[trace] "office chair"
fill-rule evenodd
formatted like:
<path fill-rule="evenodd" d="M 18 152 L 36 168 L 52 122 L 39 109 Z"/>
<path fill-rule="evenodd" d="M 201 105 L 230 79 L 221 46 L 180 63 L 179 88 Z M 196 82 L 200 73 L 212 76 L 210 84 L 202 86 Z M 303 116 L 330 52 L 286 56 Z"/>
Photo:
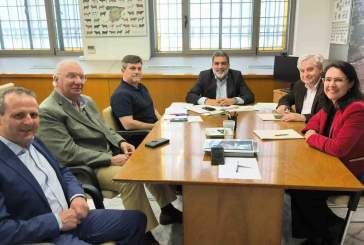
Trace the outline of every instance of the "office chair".
<path fill-rule="evenodd" d="M 118 193 L 113 191 L 103 190 L 100 187 L 95 173 L 93 169 L 85 165 L 81 165 L 75 166 L 68 167 L 81 183 L 86 193 L 90 195 L 94 202 L 96 208 L 105 208 L 103 203 L 103 199 L 107 198 L 111 199 L 118 195 Z M 109 106 L 103 110 L 103 118 L 105 122 L 108 126 L 116 131 L 125 139 L 130 143 L 137 147 L 144 138 L 149 132 L 149 130 L 141 130 L 121 131 L 117 131 L 119 127 L 112 114 L 111 107 Z"/>
<path fill-rule="evenodd" d="M 329 197 L 327 202 L 329 207 L 332 208 L 337 208 L 341 207 L 342 208 L 346 206 L 348 210 L 347 211 L 345 218 L 343 230 L 341 232 L 341 237 L 340 244 L 343 245 L 348 231 L 349 225 L 350 225 L 353 214 L 357 209 L 359 207 L 364 207 L 364 196 L 362 199 L 362 196 L 363 192 L 354 192 L 347 195 L 339 195 L 331 196 Z M 364 174 L 363 174 L 358 178 L 361 183 L 364 184 Z"/>
<path fill-rule="evenodd" d="M 94 203 L 96 209 L 104 209 L 105 207 L 103 202 L 104 198 L 112 199 L 113 198 L 118 195 L 118 192 L 111 191 L 107 190 L 102 190 L 99 185 L 96 175 L 93 169 L 88 166 L 84 165 L 77 165 L 79 166 L 74 166 L 68 167 L 73 174 L 80 181 L 82 186 L 87 194 L 90 195 Z"/>
<path fill-rule="evenodd" d="M 0 92 L 10 87 L 16 86 L 13 84 L 15 83 L 5 83 L 7 84 L 0 85 Z"/>
<path fill-rule="evenodd" d="M 145 129 L 137 130 L 121 130 L 113 115 L 112 111 L 111 106 L 107 106 L 102 112 L 102 115 L 105 122 L 110 128 L 114 130 L 118 133 L 129 143 L 133 145 L 134 145 L 136 149 L 139 145 L 150 131 L 150 130 Z"/>

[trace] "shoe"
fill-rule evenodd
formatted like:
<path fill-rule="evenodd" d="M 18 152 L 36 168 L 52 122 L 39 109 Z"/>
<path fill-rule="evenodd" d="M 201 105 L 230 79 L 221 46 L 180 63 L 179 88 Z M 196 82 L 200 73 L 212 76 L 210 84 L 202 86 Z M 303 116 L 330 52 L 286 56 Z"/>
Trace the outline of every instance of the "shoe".
<path fill-rule="evenodd" d="M 330 245 L 336 245 L 340 244 L 341 240 L 341 236 L 344 228 L 344 224 L 345 224 L 344 220 L 342 220 L 331 226 L 328 229 L 328 234 L 325 238 L 325 244 Z"/>
<path fill-rule="evenodd" d="M 162 209 L 159 219 L 161 225 L 167 225 L 175 223 L 183 224 L 183 213 L 175 208 L 174 208 L 171 210 L 166 211 Z"/>
<path fill-rule="evenodd" d="M 160 245 L 160 244 L 154 237 L 153 235 L 149 230 L 146 234 L 145 232 L 144 241 L 144 245 Z"/>
<path fill-rule="evenodd" d="M 324 245 L 325 243 L 324 238 L 320 237 L 315 237 L 317 238 L 309 238 L 299 245 Z"/>

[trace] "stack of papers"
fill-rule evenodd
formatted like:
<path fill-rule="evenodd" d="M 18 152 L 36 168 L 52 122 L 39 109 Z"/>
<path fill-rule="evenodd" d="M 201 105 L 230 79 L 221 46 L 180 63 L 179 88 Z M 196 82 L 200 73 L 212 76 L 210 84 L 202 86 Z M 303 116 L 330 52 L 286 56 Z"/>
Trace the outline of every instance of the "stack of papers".
<path fill-rule="evenodd" d="M 205 142 L 204 147 L 204 151 L 206 152 L 210 152 L 212 147 L 223 147 L 224 149 L 224 156 L 250 157 L 254 156 L 257 150 L 256 149 L 256 145 L 257 145 L 255 141 L 248 139 L 244 140 L 240 139 L 206 139 Z"/>
<path fill-rule="evenodd" d="M 165 111 L 165 115 L 176 115 L 178 116 L 187 115 L 187 107 L 191 106 L 193 105 L 189 103 L 177 102 L 173 102 Z"/>
<path fill-rule="evenodd" d="M 271 111 L 276 109 L 278 104 L 276 103 L 256 103 L 255 106 L 256 110 L 261 111 Z"/>
<path fill-rule="evenodd" d="M 203 121 L 201 117 L 199 116 L 195 116 L 179 115 L 167 114 L 163 116 L 164 120 L 167 120 L 171 122 L 201 122 Z"/>
<path fill-rule="evenodd" d="M 285 129 L 283 130 L 254 130 L 254 132 L 259 138 L 264 139 L 300 139 L 304 138 L 304 137 L 292 129 Z"/>
<path fill-rule="evenodd" d="M 224 128 L 206 128 L 205 131 L 206 137 L 215 138 L 223 138 L 224 136 Z"/>
<path fill-rule="evenodd" d="M 207 115 L 222 114 L 228 112 L 236 112 L 251 111 L 255 111 L 256 109 L 256 107 L 251 105 L 245 105 L 241 106 L 237 105 L 224 106 L 220 106 L 200 105 L 194 105 L 192 106 L 188 106 L 187 109 L 200 114 Z"/>
<path fill-rule="evenodd" d="M 225 160 L 225 164 L 223 165 L 219 165 L 218 168 L 218 177 L 220 178 L 237 179 L 261 179 L 261 176 L 259 168 L 257 162 L 256 158 L 234 158 L 226 157 Z"/>

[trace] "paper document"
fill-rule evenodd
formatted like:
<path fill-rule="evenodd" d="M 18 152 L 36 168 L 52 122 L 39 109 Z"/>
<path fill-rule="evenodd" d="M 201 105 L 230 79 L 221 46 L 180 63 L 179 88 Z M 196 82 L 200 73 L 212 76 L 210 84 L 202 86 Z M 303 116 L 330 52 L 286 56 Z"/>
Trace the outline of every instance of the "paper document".
<path fill-rule="evenodd" d="M 261 120 L 266 121 L 277 121 L 281 120 L 281 119 L 283 115 L 281 114 L 265 113 L 263 114 L 257 114 L 257 115 Z"/>
<path fill-rule="evenodd" d="M 267 110 L 271 111 L 276 109 L 277 105 L 277 103 L 257 103 L 255 104 L 256 110 L 262 111 L 260 110 Z"/>
<path fill-rule="evenodd" d="M 186 107 L 191 106 L 193 105 L 189 103 L 179 102 L 173 102 L 167 109 L 166 107 L 165 114 L 168 115 L 187 115 L 187 111 Z"/>
<path fill-rule="evenodd" d="M 225 164 L 223 165 L 219 165 L 218 168 L 218 178 L 239 179 L 261 179 L 261 176 L 259 168 L 257 162 L 256 158 L 245 158 L 229 157 L 225 157 Z"/>
<path fill-rule="evenodd" d="M 202 122 L 203 121 L 201 117 L 199 116 L 188 116 L 188 122 Z"/>
<path fill-rule="evenodd" d="M 164 120 L 167 120 L 171 122 L 201 122 L 203 121 L 201 117 L 199 116 L 197 116 L 177 115 L 168 114 L 163 116 Z"/>
<path fill-rule="evenodd" d="M 235 108 L 230 109 L 227 111 L 234 112 L 242 112 L 251 111 L 255 111 L 257 110 L 255 106 L 243 105 L 244 106 L 239 106 Z"/>
<path fill-rule="evenodd" d="M 254 130 L 254 132 L 259 138 L 264 139 L 303 139 L 304 137 L 292 129 L 286 129 L 282 130 Z"/>
<path fill-rule="evenodd" d="M 205 133 L 207 137 L 216 138 L 224 138 L 225 129 L 223 128 L 206 128 L 205 131 Z"/>
<path fill-rule="evenodd" d="M 219 106 L 201 105 L 194 105 L 192 106 L 188 106 L 187 109 L 192 111 L 198 113 L 206 115 L 221 114 L 225 112 L 230 111 L 239 107 L 240 106 L 235 105 L 227 106 Z"/>

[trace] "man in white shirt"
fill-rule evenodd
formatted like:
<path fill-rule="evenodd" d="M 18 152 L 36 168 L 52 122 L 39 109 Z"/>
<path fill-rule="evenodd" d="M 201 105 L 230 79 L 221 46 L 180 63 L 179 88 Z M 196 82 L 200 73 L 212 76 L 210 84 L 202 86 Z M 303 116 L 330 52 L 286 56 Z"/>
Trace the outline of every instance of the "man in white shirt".
<path fill-rule="evenodd" d="M 212 57 L 212 67 L 211 69 L 200 72 L 197 83 L 193 87 L 188 93 L 186 97 L 186 102 L 196 104 L 203 104 L 215 106 L 227 106 L 235 104 L 241 105 L 246 104 L 254 103 L 254 95 L 249 88 L 243 79 L 241 72 L 230 68 L 229 56 L 223 51 L 220 50 L 215 52 Z"/>
<path fill-rule="evenodd" d="M 278 103 L 277 112 L 283 114 L 282 121 L 302 121 L 307 122 L 314 114 L 318 112 L 321 108 L 322 88 L 323 90 L 321 79 L 324 58 L 320 55 L 306 55 L 300 57 L 297 63 L 297 67 L 300 73 L 301 80 L 297 81 L 293 86 L 290 92 L 286 95 L 281 98 Z M 291 106 L 295 105 L 296 112 L 291 112 Z"/>

